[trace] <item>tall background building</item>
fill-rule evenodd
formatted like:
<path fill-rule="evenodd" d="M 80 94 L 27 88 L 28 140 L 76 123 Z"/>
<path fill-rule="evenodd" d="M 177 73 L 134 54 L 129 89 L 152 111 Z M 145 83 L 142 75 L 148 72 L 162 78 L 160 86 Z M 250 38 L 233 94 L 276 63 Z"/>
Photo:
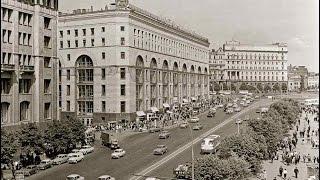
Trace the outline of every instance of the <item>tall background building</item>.
<path fill-rule="evenodd" d="M 264 88 L 264 87 L 268 86 L 272 89 L 276 83 L 279 86 L 287 86 L 288 79 L 287 76 L 287 45 L 283 43 L 278 43 L 263 45 L 254 45 L 242 44 L 236 41 L 225 42 L 222 48 L 220 48 L 216 51 L 211 52 L 210 66 L 211 80 L 211 84 L 218 86 L 221 89 L 233 89 L 229 86 L 233 86 L 238 89 L 242 83 L 256 87 L 260 85 Z"/>
<path fill-rule="evenodd" d="M 1 56 L 1 126 L 14 126 L 23 123 L 35 122 L 39 123 L 49 121 L 57 118 L 57 68 L 56 64 L 57 60 L 56 36 L 58 0 L 44 1 L 33 1 L 1 0 L 1 47 L 2 51 Z"/>
<path fill-rule="evenodd" d="M 58 31 L 58 47 L 60 63 L 60 70 L 59 74 L 61 81 L 59 86 L 61 99 L 60 105 L 62 118 L 75 117 L 80 119 L 86 124 L 114 121 L 130 121 L 135 120 L 137 115 L 143 115 L 148 110 L 156 111 L 173 103 L 207 98 L 209 89 L 208 81 L 209 67 L 209 44 L 208 39 L 194 33 L 176 25 L 170 21 L 159 17 L 132 5 L 125 1 L 116 1 L 116 6 L 106 7 L 100 10 L 86 9 L 79 9 L 67 14 L 61 13 L 59 17 Z"/>

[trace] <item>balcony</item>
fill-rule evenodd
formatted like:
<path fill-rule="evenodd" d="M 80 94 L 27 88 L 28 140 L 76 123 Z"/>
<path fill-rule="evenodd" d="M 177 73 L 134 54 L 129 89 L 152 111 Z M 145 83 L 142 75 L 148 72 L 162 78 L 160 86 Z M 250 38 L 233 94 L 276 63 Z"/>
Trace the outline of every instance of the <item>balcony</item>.
<path fill-rule="evenodd" d="M 14 71 L 15 69 L 15 65 L 13 64 L 1 64 L 1 72 L 10 71 Z"/>
<path fill-rule="evenodd" d="M 25 73 L 32 73 L 36 70 L 34 70 L 34 66 L 30 65 L 20 65 L 20 71 L 21 71 Z"/>

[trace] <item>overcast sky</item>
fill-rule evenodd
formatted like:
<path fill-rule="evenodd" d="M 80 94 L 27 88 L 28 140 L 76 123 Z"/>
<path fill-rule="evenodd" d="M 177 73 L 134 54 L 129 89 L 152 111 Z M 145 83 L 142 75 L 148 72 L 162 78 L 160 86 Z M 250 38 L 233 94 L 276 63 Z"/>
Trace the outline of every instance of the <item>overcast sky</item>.
<path fill-rule="evenodd" d="M 220 46 L 225 42 L 233 39 L 245 44 L 255 43 L 260 44 L 268 44 L 276 42 L 284 42 L 288 43 L 288 64 L 299 65 L 305 65 L 312 71 L 319 72 L 319 29 L 318 25 L 319 17 L 319 0 L 129 0 L 130 3 L 157 15 L 169 18 L 177 23 L 189 28 L 206 37 L 208 37 L 211 44 L 211 48 L 216 48 Z M 113 0 L 59 0 L 59 5 L 60 11 L 65 12 L 80 8 L 84 8 L 89 9 L 91 5 L 95 9 L 102 9 L 106 4 L 110 4 Z"/>

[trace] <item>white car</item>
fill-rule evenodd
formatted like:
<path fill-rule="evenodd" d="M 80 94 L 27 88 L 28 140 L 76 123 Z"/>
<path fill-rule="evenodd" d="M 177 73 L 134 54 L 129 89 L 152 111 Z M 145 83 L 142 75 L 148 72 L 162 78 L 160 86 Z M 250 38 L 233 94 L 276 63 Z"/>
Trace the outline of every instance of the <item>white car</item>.
<path fill-rule="evenodd" d="M 242 120 L 240 119 L 236 119 L 236 124 L 242 124 Z"/>
<path fill-rule="evenodd" d="M 75 153 L 77 153 L 81 151 L 78 149 L 74 149 L 70 152 Z"/>
<path fill-rule="evenodd" d="M 68 154 L 69 160 L 68 158 L 68 163 L 73 164 L 75 164 L 83 160 L 84 159 L 84 155 L 82 153 L 78 152 L 79 153 L 72 153 Z"/>
<path fill-rule="evenodd" d="M 199 118 L 197 117 L 192 117 L 189 121 L 189 122 L 194 123 L 195 123 L 199 122 Z"/>
<path fill-rule="evenodd" d="M 241 110 L 240 106 L 239 108 L 238 106 L 237 109 L 236 107 L 234 111 L 236 112 L 240 112 Z"/>
<path fill-rule="evenodd" d="M 245 102 L 244 101 L 240 101 L 240 105 L 244 105 Z"/>
<path fill-rule="evenodd" d="M 249 100 L 247 100 L 246 103 L 249 104 L 252 102 Z"/>
<path fill-rule="evenodd" d="M 217 107 L 219 108 L 223 108 L 225 106 L 222 104 L 218 104 Z"/>
<path fill-rule="evenodd" d="M 99 177 L 98 176 L 98 180 L 115 180 L 115 178 L 108 175 L 103 175 Z"/>
<path fill-rule="evenodd" d="M 119 158 L 124 156 L 126 154 L 125 150 L 121 149 L 116 149 L 111 155 L 112 159 L 119 159 Z"/>
<path fill-rule="evenodd" d="M 53 164 L 55 165 L 59 165 L 67 162 L 68 160 L 68 155 L 66 154 L 60 154 L 53 160 Z"/>
<path fill-rule="evenodd" d="M 84 177 L 81 176 L 77 174 L 70 174 L 72 175 L 68 175 L 66 179 L 67 180 L 84 180 Z"/>
<path fill-rule="evenodd" d="M 94 151 L 94 147 L 93 147 L 89 145 L 84 145 L 86 146 L 82 146 L 82 148 L 78 151 L 81 152 L 85 155 L 93 152 Z"/>

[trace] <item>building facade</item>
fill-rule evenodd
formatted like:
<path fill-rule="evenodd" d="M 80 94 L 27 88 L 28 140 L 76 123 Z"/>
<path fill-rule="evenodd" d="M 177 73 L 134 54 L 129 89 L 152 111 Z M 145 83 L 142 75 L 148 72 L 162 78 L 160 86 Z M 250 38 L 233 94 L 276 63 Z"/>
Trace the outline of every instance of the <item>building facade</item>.
<path fill-rule="evenodd" d="M 300 90 L 303 91 L 307 89 L 308 85 L 308 70 L 306 66 L 292 66 L 291 63 L 288 67 L 288 77 L 290 78 L 292 77 L 294 79 L 298 77 L 299 75 L 300 79 Z"/>
<path fill-rule="evenodd" d="M 222 48 L 212 52 L 210 63 L 210 68 L 211 78 L 213 82 L 217 82 L 221 85 L 223 83 L 229 84 L 233 83 L 237 85 L 244 83 L 255 86 L 258 84 L 265 85 L 274 86 L 277 82 L 279 85 L 283 84 L 287 85 L 288 80 L 287 75 L 287 45 L 283 43 L 278 43 L 267 45 L 252 45 L 242 44 L 236 41 L 231 41 L 225 43 Z"/>
<path fill-rule="evenodd" d="M 101 123 L 109 121 L 131 121 L 136 119 L 136 112 L 146 111 L 152 109 L 160 109 L 176 102 L 186 101 L 192 99 L 202 99 L 208 97 L 209 86 L 208 82 L 209 64 L 209 44 L 208 39 L 177 26 L 168 20 L 162 19 L 125 1 L 117 1 L 116 6 L 109 9 L 106 5 L 105 9 L 97 11 L 91 10 L 76 10 L 69 14 L 63 14 L 59 15 L 58 34 L 58 48 L 60 63 L 60 69 L 59 74 L 61 81 L 59 86 L 61 98 L 60 106 L 62 118 L 75 117 L 79 118 L 87 125 L 94 123 Z"/>
<path fill-rule="evenodd" d="M 56 64 L 57 60 L 56 37 L 58 0 L 44 1 L 34 1 L 1 0 L 1 35 L 2 39 L 1 44 L 2 51 L 1 56 L 1 126 L 12 126 L 19 125 L 23 123 L 35 122 L 40 123 L 49 121 L 57 118 L 57 69 Z"/>
<path fill-rule="evenodd" d="M 308 87 L 306 88 L 311 89 L 318 89 L 319 87 L 319 74 L 317 73 L 309 73 L 308 78 Z"/>
<path fill-rule="evenodd" d="M 288 90 L 292 92 L 299 92 L 301 89 L 301 76 L 297 75 L 295 76 L 290 76 L 288 80 Z"/>

